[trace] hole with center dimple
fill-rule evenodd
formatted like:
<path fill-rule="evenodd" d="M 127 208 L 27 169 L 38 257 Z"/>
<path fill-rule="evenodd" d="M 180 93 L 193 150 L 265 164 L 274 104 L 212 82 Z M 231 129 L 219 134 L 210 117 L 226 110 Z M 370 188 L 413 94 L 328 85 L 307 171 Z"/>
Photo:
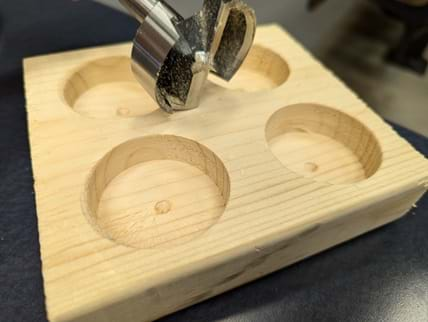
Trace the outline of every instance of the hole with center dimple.
<path fill-rule="evenodd" d="M 85 213 L 91 223 L 103 236 L 120 244 L 137 248 L 165 248 L 188 242 L 200 236 L 218 222 L 224 211 L 229 197 L 230 185 L 229 177 L 221 160 L 205 147 L 194 141 L 180 137 L 168 135 L 155 135 L 128 141 L 117 147 L 100 160 L 89 179 L 82 202 Z"/>
<path fill-rule="evenodd" d="M 155 205 L 155 210 L 156 214 L 161 215 L 167 214 L 171 211 L 172 207 L 172 205 L 170 201 L 166 200 L 164 200 L 157 202 Z"/>
<path fill-rule="evenodd" d="M 319 167 L 318 166 L 318 165 L 312 162 L 306 162 L 304 165 L 304 169 L 307 173 L 308 172 L 312 173 L 317 171 Z"/>
<path fill-rule="evenodd" d="M 374 175 L 382 163 L 382 151 L 376 138 L 366 126 L 353 117 L 335 109 L 315 104 L 298 104 L 285 107 L 274 113 L 268 122 L 266 129 L 266 137 L 272 152 L 287 168 L 306 177 L 319 181 L 335 184 L 348 184 L 364 180 Z"/>
<path fill-rule="evenodd" d="M 116 56 L 99 59 L 89 62 L 76 71 L 67 81 L 65 85 L 63 94 L 66 102 L 74 111 L 84 116 L 91 118 L 125 118 L 141 116 L 148 114 L 158 109 L 158 107 L 156 103 L 137 81 L 130 68 L 131 62 L 128 57 Z"/>

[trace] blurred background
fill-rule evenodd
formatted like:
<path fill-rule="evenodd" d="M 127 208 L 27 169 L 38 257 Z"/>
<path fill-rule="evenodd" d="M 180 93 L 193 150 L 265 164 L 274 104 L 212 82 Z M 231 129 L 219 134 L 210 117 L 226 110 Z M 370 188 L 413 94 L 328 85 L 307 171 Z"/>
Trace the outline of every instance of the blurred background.
<path fill-rule="evenodd" d="M 368 0 L 355 0 L 275 1 L 246 0 L 256 10 L 259 23 L 277 22 L 283 26 L 318 58 L 342 79 L 374 109 L 385 118 L 428 137 L 428 76 L 420 70 L 424 67 L 415 58 L 422 50 L 422 56 L 428 57 L 428 52 L 424 51 L 428 36 L 428 0 L 403 0 L 399 1 L 389 0 L 372 1 Z M 202 6 L 202 0 L 169 0 L 185 16 L 190 16 L 194 11 Z M 97 0 L 102 3 L 122 10 L 118 0 Z M 385 63 L 385 57 L 395 48 L 395 64 Z M 415 32 L 405 32 L 409 25 Z M 314 10 L 308 10 L 310 6 Z"/>

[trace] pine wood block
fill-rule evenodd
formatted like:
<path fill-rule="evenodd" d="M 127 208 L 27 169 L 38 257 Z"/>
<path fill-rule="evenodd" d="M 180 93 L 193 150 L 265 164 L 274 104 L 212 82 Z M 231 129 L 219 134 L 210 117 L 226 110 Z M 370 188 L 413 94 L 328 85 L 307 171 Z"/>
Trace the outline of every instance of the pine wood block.
<path fill-rule="evenodd" d="M 170 115 L 161 111 L 136 82 L 129 68 L 130 43 L 25 59 L 24 65 L 29 129 L 33 164 L 47 310 L 50 321 L 149 321 L 209 298 L 291 264 L 399 218 L 409 210 L 428 188 L 428 162 L 367 106 L 278 26 L 259 27 L 255 45 L 241 70 L 230 84 L 211 78 L 199 109 Z"/>

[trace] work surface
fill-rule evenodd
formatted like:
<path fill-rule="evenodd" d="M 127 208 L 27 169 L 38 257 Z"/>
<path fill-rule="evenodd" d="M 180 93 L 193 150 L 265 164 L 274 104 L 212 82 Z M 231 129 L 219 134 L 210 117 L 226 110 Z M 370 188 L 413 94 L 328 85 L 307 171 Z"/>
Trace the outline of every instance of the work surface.
<path fill-rule="evenodd" d="M 165 321 L 216 321 L 221 320 L 264 321 L 342 321 L 346 320 L 363 321 L 394 320 L 419 321 L 427 319 L 427 280 L 428 254 L 425 246 L 428 221 L 423 215 L 428 204 L 426 197 L 409 216 L 396 223 L 254 283 L 172 316 Z M 87 2 L 76 3 L 68 1 L 28 1 L 27 9 L 9 10 L 4 4 L 0 11 L 4 17 L 21 17 L 20 22 L 9 18 L 4 21 L 5 30 L 0 41 L 0 105 L 1 133 L 0 140 L 2 181 L 0 185 L 1 196 L 0 239 L 0 278 L 3 286 L 0 291 L 2 304 L 0 320 L 11 321 L 36 321 L 45 319 L 39 259 L 39 249 L 32 189 L 32 177 L 27 143 L 20 63 L 22 56 L 26 56 L 121 41 L 131 38 L 136 26 L 127 18 Z M 427 140 L 405 131 L 401 131 L 421 152 L 428 153 Z"/>

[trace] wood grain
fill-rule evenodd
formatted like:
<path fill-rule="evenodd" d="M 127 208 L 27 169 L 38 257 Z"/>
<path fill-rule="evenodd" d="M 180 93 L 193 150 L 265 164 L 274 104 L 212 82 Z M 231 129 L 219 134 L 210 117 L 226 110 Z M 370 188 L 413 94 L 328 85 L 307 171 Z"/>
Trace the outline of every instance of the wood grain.
<path fill-rule="evenodd" d="M 397 219 L 406 213 L 428 188 L 428 162 L 336 78 L 281 29 L 273 25 L 259 28 L 254 48 L 237 76 L 228 85 L 212 77 L 206 87 L 200 109 L 168 115 L 157 108 L 135 81 L 129 69 L 130 43 L 31 58 L 24 61 L 28 118 L 35 185 L 47 310 L 50 321 L 149 321 L 206 299 L 260 277 Z"/>

